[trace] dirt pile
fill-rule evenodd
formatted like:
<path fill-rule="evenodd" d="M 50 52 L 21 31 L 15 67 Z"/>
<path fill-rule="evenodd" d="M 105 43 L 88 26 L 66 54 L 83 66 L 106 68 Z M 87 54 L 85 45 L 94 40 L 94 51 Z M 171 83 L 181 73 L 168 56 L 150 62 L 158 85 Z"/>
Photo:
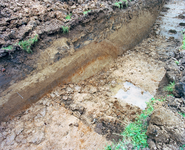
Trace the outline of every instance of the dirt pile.
<path fill-rule="evenodd" d="M 148 128 L 147 129 L 147 133 L 146 133 L 149 138 L 148 141 L 149 146 L 152 150 L 159 149 L 179 149 L 179 146 L 181 146 L 185 144 L 185 129 L 184 131 L 185 125 L 185 121 L 181 115 L 173 112 L 167 108 L 161 107 L 156 109 L 155 109 L 151 116 Z M 171 106 L 173 105 L 171 104 L 170 104 Z"/>

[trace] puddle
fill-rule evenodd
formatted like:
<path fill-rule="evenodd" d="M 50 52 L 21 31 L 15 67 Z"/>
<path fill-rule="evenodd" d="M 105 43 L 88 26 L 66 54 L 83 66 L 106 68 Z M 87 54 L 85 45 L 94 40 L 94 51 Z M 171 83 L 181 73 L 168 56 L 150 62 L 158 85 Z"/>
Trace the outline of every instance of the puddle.
<path fill-rule="evenodd" d="M 117 98 L 125 102 L 139 107 L 144 110 L 146 107 L 146 103 L 144 102 L 148 102 L 153 96 L 148 92 L 143 90 L 129 82 L 126 82 L 123 84 L 125 89 L 127 90 L 125 91 L 122 89 L 119 90 L 115 96 Z"/>
<path fill-rule="evenodd" d="M 171 1 L 164 5 L 163 11 L 161 12 L 158 20 L 160 25 L 160 34 L 165 37 L 168 38 L 173 37 L 178 40 L 181 40 L 182 35 L 183 25 L 185 24 L 185 20 L 178 17 L 178 15 L 180 15 L 184 14 L 185 6 L 185 1 L 179 0 L 175 0 L 177 1 Z M 174 32 L 169 32 L 171 31 L 176 31 Z"/>

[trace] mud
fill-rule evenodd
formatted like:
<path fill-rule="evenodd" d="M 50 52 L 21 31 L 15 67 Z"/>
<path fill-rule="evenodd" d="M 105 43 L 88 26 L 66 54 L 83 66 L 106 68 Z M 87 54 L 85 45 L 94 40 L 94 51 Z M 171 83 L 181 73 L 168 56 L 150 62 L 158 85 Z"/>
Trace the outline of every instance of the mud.
<path fill-rule="evenodd" d="M 49 92 L 56 86 L 70 82 L 77 82 L 91 77 L 114 60 L 117 56 L 122 54 L 129 49 L 133 47 L 140 42 L 146 37 L 155 20 L 164 1 L 143 1 L 140 3 L 139 1 L 129 2 L 128 7 L 121 9 L 111 7 L 113 3 L 101 7 L 82 17 L 81 21 L 73 17 L 64 24 L 55 15 L 55 19 L 44 20 L 42 21 L 38 18 L 40 18 L 46 9 L 53 10 L 65 7 L 65 2 L 57 2 L 47 8 L 46 7 L 47 2 L 33 1 L 33 8 L 29 8 L 28 12 L 22 17 L 32 17 L 31 11 L 33 13 L 33 17 L 37 16 L 36 22 L 40 20 L 41 23 L 32 28 L 29 23 L 15 29 L 21 34 L 21 38 L 11 39 L 9 44 L 30 38 L 37 34 L 39 38 L 39 42 L 32 46 L 33 54 L 25 54 L 18 45 L 13 45 L 15 51 L 5 52 L 9 56 L 6 56 L 0 60 L 0 66 L 3 70 L 0 74 L 0 78 L 3 83 L 7 83 L 1 86 L 0 101 L 0 120 L 5 120 L 10 115 L 14 115 L 20 111 L 28 107 Z M 15 24 L 18 19 L 19 17 L 15 19 L 16 21 L 11 23 L 13 14 L 2 18 L 2 22 L 10 21 L 8 25 Z M 64 34 L 61 29 L 63 25 L 67 25 L 71 27 L 69 34 Z M 18 6 L 26 10 L 31 0 L 26 0 L 24 5 Z M 3 1 L 4 4 L 2 9 L 4 13 L 4 5 L 9 8 L 11 4 L 7 3 L 7 1 Z M 8 29 L 6 31 L 2 30 L 3 34 L 9 34 Z M 15 15 L 20 15 L 19 9 Z M 4 50 L 2 47 L 1 51 L 4 55 Z M 26 29 L 30 29 L 28 35 Z M 32 21 L 31 21 L 32 25 L 36 25 Z M 101 2 L 103 4 L 109 2 Z M 72 7 L 71 4 L 67 7 Z M 55 9 L 53 7 L 57 5 Z M 23 35 L 21 33 L 25 31 Z M 44 13 L 48 14 L 49 12 Z"/>
<path fill-rule="evenodd" d="M 1 149 L 68 149 L 103 149 L 107 144 L 111 144 L 111 141 L 118 141 L 122 139 L 121 133 L 128 124 L 136 119 L 137 115 L 141 113 L 141 108 L 132 104 L 127 103 L 118 98 L 115 97 L 116 93 L 121 89 L 126 90 L 124 87 L 124 83 L 129 82 L 141 89 L 143 92 L 147 91 L 152 95 L 160 97 L 166 94 L 161 88 L 169 83 L 169 78 L 166 73 L 166 64 L 172 57 L 176 57 L 175 59 L 183 61 L 183 57 L 180 57 L 179 50 L 180 42 L 176 40 L 161 37 L 158 32 L 159 27 L 157 21 L 152 31 L 148 38 L 138 45 L 122 54 L 115 60 L 110 57 L 104 57 L 108 58 L 105 64 L 110 64 L 102 70 L 94 68 L 96 62 L 94 58 L 91 58 L 92 65 L 85 65 L 80 68 L 76 68 L 78 73 L 73 75 L 71 78 L 72 83 L 65 83 L 69 81 L 67 80 L 61 85 L 56 87 L 37 102 L 33 104 L 30 108 L 26 109 L 14 117 L 5 122 L 1 122 L 0 129 L 0 145 Z M 157 104 L 155 113 L 150 122 L 150 126 L 160 126 L 162 123 L 156 124 L 154 117 L 160 117 L 162 121 L 170 115 L 177 120 L 176 126 L 170 125 L 170 127 L 174 127 L 173 133 L 184 133 L 179 131 L 184 129 L 183 125 L 179 127 L 178 123 L 183 124 L 183 118 L 176 114 L 177 110 L 183 112 L 184 102 L 176 99 L 176 101 L 167 102 L 166 104 Z M 148 133 L 151 141 L 147 141 L 155 146 L 150 146 L 151 149 L 174 148 L 180 148 L 177 142 L 178 138 L 172 138 L 171 142 L 167 141 L 156 144 L 155 141 L 165 140 L 162 135 L 159 137 L 153 136 L 152 128 L 149 128 Z M 169 124 L 165 123 L 161 125 L 165 128 L 159 128 L 159 133 L 165 132 L 166 137 L 173 136 L 171 131 L 166 129 Z M 168 109 L 168 106 L 172 110 L 163 110 L 165 115 L 157 116 L 158 112 L 161 112 L 160 108 L 164 106 Z M 184 70 L 180 70 L 184 64 L 180 62 L 180 66 L 175 65 L 182 76 Z M 25 97 L 26 93 L 18 92 L 17 97 L 21 98 L 20 95 Z M 87 72 L 95 72 L 93 77 L 89 76 Z M 181 144 L 184 142 L 183 135 L 180 140 Z M 99 57 L 98 61 L 102 62 L 103 57 Z M 54 60 L 60 64 L 53 55 L 51 55 Z M 51 48 L 48 48 L 46 52 L 50 52 Z M 84 58 L 79 56 L 76 60 L 79 58 Z M 51 67 L 47 70 L 51 71 Z M 169 120 L 173 122 L 173 119 L 169 119 Z M 105 41 L 104 47 L 107 43 Z M 174 112 L 174 106 L 176 108 Z"/>

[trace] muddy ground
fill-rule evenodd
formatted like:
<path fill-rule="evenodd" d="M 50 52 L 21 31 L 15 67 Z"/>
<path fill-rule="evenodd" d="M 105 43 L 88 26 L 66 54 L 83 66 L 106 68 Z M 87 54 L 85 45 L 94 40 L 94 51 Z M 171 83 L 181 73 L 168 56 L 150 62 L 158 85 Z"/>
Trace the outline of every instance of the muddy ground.
<path fill-rule="evenodd" d="M 69 84 L 60 86 L 56 88 L 28 109 L 18 116 L 7 122 L 2 122 L 0 130 L 1 130 L 1 149 L 80 149 L 102 149 L 112 141 L 117 141 L 122 138 L 119 135 L 130 122 L 134 121 L 137 116 L 141 112 L 140 108 L 121 101 L 113 97 L 125 81 L 131 82 L 145 91 L 149 91 L 153 95 L 155 95 L 161 80 L 165 77 L 165 70 L 164 68 L 166 60 L 175 55 L 176 48 L 179 43 L 174 41 L 168 41 L 159 36 L 157 38 L 151 35 L 151 37 L 145 40 L 133 49 L 129 51 L 122 56 L 118 57 L 113 64 L 93 77 L 77 84 Z M 163 96 L 165 95 L 158 94 L 158 96 Z M 168 81 L 163 84 L 168 84 Z"/>
<path fill-rule="evenodd" d="M 73 149 L 104 149 L 107 144 L 111 144 L 112 141 L 117 141 L 123 138 L 119 135 L 129 123 L 134 121 L 137 116 L 142 110 L 138 107 L 125 102 L 119 99 L 115 98 L 115 95 L 122 87 L 125 91 L 129 89 L 124 89 L 123 83 L 127 81 L 135 85 L 144 91 L 148 91 L 152 95 L 159 98 L 166 96 L 168 93 L 162 89 L 171 81 L 175 80 L 178 85 L 173 93 L 176 97 L 168 97 L 166 102 L 157 104 L 154 112 L 151 116 L 147 133 L 149 137 L 148 141 L 150 149 L 178 149 L 181 145 L 185 144 L 185 127 L 184 118 L 177 112 L 185 113 L 184 89 L 182 89 L 184 72 L 184 51 L 179 51 L 180 41 L 173 38 L 166 39 L 159 35 L 159 24 L 156 23 L 148 38 L 134 48 L 121 55 L 110 65 L 96 75 L 88 79 L 77 84 L 70 83 L 65 85 L 58 86 L 51 92 L 17 116 L 6 122 L 2 122 L 0 126 L 0 149 L 6 150 L 11 149 L 62 149 L 66 150 Z M 178 66 L 175 62 L 176 60 L 180 62 Z"/>

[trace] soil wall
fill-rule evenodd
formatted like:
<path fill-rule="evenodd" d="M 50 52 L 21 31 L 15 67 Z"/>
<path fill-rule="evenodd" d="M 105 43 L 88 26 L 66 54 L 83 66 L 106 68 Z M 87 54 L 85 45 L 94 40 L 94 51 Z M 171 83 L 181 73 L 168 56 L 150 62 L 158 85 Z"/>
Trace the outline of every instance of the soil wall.
<path fill-rule="evenodd" d="M 39 36 L 40 41 L 36 45 L 33 54 L 21 54 L 21 51 L 18 51 L 13 54 L 12 59 L 19 61 L 19 65 L 13 62 L 8 62 L 11 70 L 13 65 L 22 66 L 24 65 L 23 70 L 20 66 L 16 71 L 10 71 L 7 77 L 6 72 L 0 76 L 1 87 L 0 92 L 0 121 L 5 120 L 9 117 L 15 115 L 35 102 L 45 94 L 58 85 L 69 82 L 77 82 L 88 78 L 92 76 L 112 62 L 117 56 L 122 54 L 140 42 L 147 36 L 164 2 L 163 0 L 145 0 L 141 1 L 130 2 L 129 6 L 122 9 L 115 7 L 111 11 L 107 9 L 102 9 L 97 12 L 93 12 L 85 16 L 80 21 L 76 20 L 67 25 L 70 26 L 70 32 L 67 34 L 60 33 L 61 27 L 56 27 L 52 24 L 46 28 L 36 30 Z M 0 64 L 7 62 L 6 58 L 1 58 Z M 26 57 L 26 59 L 22 59 Z"/>

